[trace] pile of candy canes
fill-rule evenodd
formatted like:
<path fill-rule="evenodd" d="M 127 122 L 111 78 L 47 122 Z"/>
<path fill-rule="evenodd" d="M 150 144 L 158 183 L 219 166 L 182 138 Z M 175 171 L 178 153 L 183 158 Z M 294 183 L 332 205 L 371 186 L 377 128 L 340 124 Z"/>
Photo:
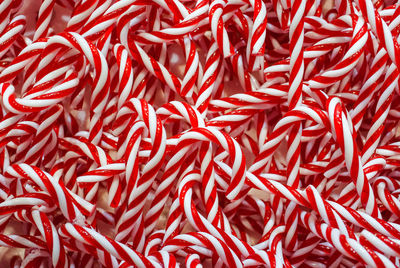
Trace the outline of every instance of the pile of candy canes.
<path fill-rule="evenodd" d="M 1 0 L 0 6 L 0 246 L 14 248 L 13 254 L 2 255 L 1 265 L 13 267 L 225 267 L 395 267 L 400 265 L 400 90 L 400 4 L 390 0 L 291 0 Z"/>

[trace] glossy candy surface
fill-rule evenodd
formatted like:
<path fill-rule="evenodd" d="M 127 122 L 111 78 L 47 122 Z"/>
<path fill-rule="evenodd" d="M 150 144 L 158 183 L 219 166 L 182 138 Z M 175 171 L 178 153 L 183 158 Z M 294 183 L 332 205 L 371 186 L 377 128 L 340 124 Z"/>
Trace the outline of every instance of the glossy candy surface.
<path fill-rule="evenodd" d="M 2 0 L 0 7 L 0 267 L 260 267 L 400 267 L 400 89 L 400 2 L 389 0 L 174 0 Z"/>

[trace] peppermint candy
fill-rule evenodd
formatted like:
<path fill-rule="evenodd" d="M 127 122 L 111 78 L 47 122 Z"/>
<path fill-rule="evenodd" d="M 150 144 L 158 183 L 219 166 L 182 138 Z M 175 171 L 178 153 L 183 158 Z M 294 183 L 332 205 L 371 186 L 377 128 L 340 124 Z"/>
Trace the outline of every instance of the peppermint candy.
<path fill-rule="evenodd" d="M 189 0 L 44 0 L 34 5 L 34 1 L 3 0 L 0 7 L 0 247 L 16 248 L 2 258 L 2 262 L 12 267 L 265 267 L 396 267 L 400 265 L 400 222 L 399 121 L 400 5 L 395 1 L 232 0 L 193 1 Z"/>

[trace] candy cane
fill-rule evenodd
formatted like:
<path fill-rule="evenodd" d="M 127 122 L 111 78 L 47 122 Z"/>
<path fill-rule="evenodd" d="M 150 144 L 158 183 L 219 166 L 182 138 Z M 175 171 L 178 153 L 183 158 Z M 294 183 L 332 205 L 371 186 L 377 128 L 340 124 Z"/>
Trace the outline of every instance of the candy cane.
<path fill-rule="evenodd" d="M 10 176 L 23 178 L 26 177 L 30 179 L 36 183 L 40 187 L 44 190 L 51 192 L 52 197 L 57 201 L 64 214 L 68 218 L 73 219 L 77 217 L 77 215 L 87 215 L 92 213 L 93 207 L 90 203 L 84 203 L 75 200 L 76 197 L 71 195 L 64 187 L 54 180 L 54 178 L 48 174 L 45 173 L 39 169 L 25 164 L 21 164 L 14 166 L 10 166 L 7 172 Z"/>
<path fill-rule="evenodd" d="M 138 114 L 136 115 L 143 119 L 147 128 L 149 128 L 151 140 L 153 144 L 153 148 L 151 152 L 149 161 L 144 168 L 142 173 L 139 179 L 131 178 L 135 180 L 134 187 L 129 195 L 128 208 L 131 212 L 122 217 L 118 225 L 119 227 L 118 238 L 120 241 L 125 239 L 129 233 L 125 229 L 123 233 L 120 228 L 132 230 L 133 226 L 126 227 L 122 227 L 124 222 L 130 219 L 134 219 L 141 214 L 145 199 L 144 198 L 150 189 L 152 183 L 159 169 L 164 157 L 165 143 L 166 136 L 165 131 L 162 127 L 161 122 L 157 117 L 154 110 L 146 102 L 135 99 L 131 99 L 125 110 L 121 110 L 118 117 L 122 117 L 128 113 L 132 112 Z M 157 122 L 156 125 L 149 123 L 151 122 Z M 132 213 L 132 216 L 128 215 Z M 140 196 L 144 194 L 144 196 Z"/>
<path fill-rule="evenodd" d="M 56 1 L 52 0 L 44 0 L 41 5 L 39 11 L 37 22 L 36 29 L 33 39 L 33 40 L 37 40 L 39 39 L 47 36 L 49 30 L 49 26 L 50 22 L 53 12 L 54 5 Z"/>
<path fill-rule="evenodd" d="M 213 1 L 209 8 L 209 18 L 211 27 L 211 31 L 214 39 L 218 45 L 219 48 L 223 56 L 226 57 L 232 56 L 234 53 L 233 47 L 229 40 L 228 34 L 224 26 L 223 18 L 222 17 L 223 9 L 226 7 L 227 3 L 221 0 Z"/>
<path fill-rule="evenodd" d="M 362 201 L 366 206 L 367 212 L 374 216 L 378 216 L 379 212 L 377 206 L 374 195 L 370 186 L 361 167 L 361 160 L 358 154 L 357 150 L 355 146 L 350 127 L 347 123 L 347 120 L 340 105 L 339 99 L 332 98 L 327 103 L 329 111 L 331 125 L 334 132 L 338 141 L 339 141 L 339 145 L 344 155 L 346 165 L 348 169 L 353 180 Z M 337 124 L 341 121 L 341 127 Z M 347 146 L 344 146 L 346 141 Z M 338 121 L 335 122 L 333 118 Z"/>
<path fill-rule="evenodd" d="M 68 22 L 66 29 L 68 31 L 75 31 L 75 32 L 80 30 L 96 7 L 98 0 L 88 0 L 86 1 L 82 1 L 78 2 L 74 8 L 73 14 Z"/>
<path fill-rule="evenodd" d="M 221 70 L 221 62 L 220 56 L 218 52 L 218 46 L 216 42 L 213 42 L 207 54 L 207 58 L 205 67 L 203 77 L 196 102 L 196 108 L 201 112 L 205 111 L 209 101 L 211 98 L 213 92 L 219 85 L 220 81 L 217 80 L 219 74 Z"/>
<path fill-rule="evenodd" d="M 365 263 L 369 263 L 372 265 L 385 265 L 389 267 L 394 267 L 393 263 L 383 255 L 372 251 L 368 251 L 364 248 L 357 245 L 359 245 L 357 241 L 351 238 L 347 238 L 346 236 L 340 236 L 339 232 L 335 229 L 325 225 L 317 222 L 314 216 L 305 212 L 301 212 L 300 217 L 302 221 L 312 232 L 325 239 L 332 242 L 336 248 L 344 254 L 351 257 L 364 262 Z M 348 243 L 347 245 L 343 245 L 339 237 Z M 320 226 L 317 230 L 317 228 L 320 224 Z M 327 234 L 329 231 L 329 237 Z M 353 249 L 355 251 L 350 251 Z"/>
<path fill-rule="evenodd" d="M 6 27 L 8 24 L 10 20 L 10 13 L 12 8 L 13 0 L 6 0 L 8 1 L 3 1 L 0 6 L 0 13 L 1 17 L 0 28 L 0 32 L 4 32 L 3 31 Z"/>
<path fill-rule="evenodd" d="M 259 68 L 263 68 L 264 64 L 264 60 L 262 55 L 264 54 L 264 48 L 263 43 L 265 42 L 267 21 L 267 11 L 265 5 L 263 1 L 250 1 L 251 5 L 253 6 L 254 12 L 254 23 L 252 26 L 252 30 L 249 36 L 249 40 L 247 44 L 247 48 L 246 55 L 250 66 L 254 66 L 252 69 L 252 67 L 248 68 L 251 70 L 255 70 L 254 62 L 258 60 Z M 258 55 L 257 59 L 252 59 L 251 55 Z"/>
<path fill-rule="evenodd" d="M 74 33 L 66 33 L 50 38 L 47 45 L 57 44 L 61 44 L 68 47 L 76 47 L 80 51 L 84 53 L 88 60 L 95 69 L 96 71 L 93 88 L 93 93 L 91 97 L 91 102 L 94 111 L 91 122 L 91 135 L 90 139 L 99 142 L 101 132 L 99 128 L 101 129 L 101 119 L 100 115 L 105 106 L 106 101 L 109 93 L 109 81 L 108 66 L 103 55 L 94 46 L 89 44 L 82 36 Z M 50 60 L 50 57 L 45 60 Z"/>
<path fill-rule="evenodd" d="M 22 33 L 25 28 L 26 21 L 24 16 L 20 15 L 13 18 L 5 29 L 0 38 L 1 45 L 0 46 L 0 57 L 1 57 L 7 53 L 20 34 Z"/>
<path fill-rule="evenodd" d="M 92 229 L 87 227 L 82 227 L 78 225 L 74 225 L 69 222 L 61 227 L 61 232 L 66 235 L 86 244 L 92 245 L 102 250 L 111 252 L 110 254 L 121 260 L 123 260 L 133 265 L 151 267 L 155 266 L 153 261 L 145 257 L 141 254 L 133 250 L 129 247 L 123 244 L 110 239 L 110 238 L 104 236 Z"/>

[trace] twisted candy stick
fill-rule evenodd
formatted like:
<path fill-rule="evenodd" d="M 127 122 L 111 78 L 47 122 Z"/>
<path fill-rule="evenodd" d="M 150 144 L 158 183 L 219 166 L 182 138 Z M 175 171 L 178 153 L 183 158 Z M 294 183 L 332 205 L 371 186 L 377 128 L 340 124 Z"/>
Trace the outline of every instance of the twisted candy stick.
<path fill-rule="evenodd" d="M 32 217 L 33 221 L 42 235 L 46 242 L 48 248 L 51 252 L 52 258 L 52 264 L 56 267 L 68 267 L 68 262 L 67 257 L 63 249 L 63 245 L 54 226 L 45 214 L 37 211 L 32 211 Z"/>
<path fill-rule="evenodd" d="M 34 35 L 33 40 L 37 40 L 41 38 L 46 37 L 49 31 L 49 26 L 53 11 L 54 6 L 56 1 L 52 0 L 44 0 L 41 5 L 40 8 L 37 21 L 36 30 Z"/>
<path fill-rule="evenodd" d="M 302 80 L 304 71 L 303 54 L 302 48 L 304 35 L 303 29 L 304 25 L 303 17 L 305 6 L 305 1 L 292 1 L 291 17 L 290 34 L 289 32 L 291 57 L 290 58 L 290 66 L 291 66 L 288 95 L 289 109 L 292 109 L 302 103 L 302 90 L 303 84 Z M 299 124 L 294 125 L 288 135 L 289 135 L 288 144 L 289 144 L 287 157 L 288 165 L 288 170 L 287 174 L 289 186 L 293 186 L 297 188 L 299 185 L 300 151 L 300 138 L 302 134 L 302 126 L 300 122 Z M 289 204 L 285 217 L 288 234 L 285 241 L 288 245 L 288 249 L 293 249 L 295 245 L 295 236 L 297 225 L 297 209 Z"/>
<path fill-rule="evenodd" d="M 362 202 L 366 207 L 367 212 L 374 216 L 379 216 L 379 212 L 375 198 L 361 165 L 361 160 L 358 154 L 357 150 L 351 130 L 344 113 L 341 107 L 339 99 L 335 98 L 331 98 L 327 103 L 331 125 L 333 129 L 340 147 L 343 153 L 346 164 Z"/>
<path fill-rule="evenodd" d="M 62 226 L 60 232 L 67 237 L 71 237 L 81 242 L 101 248 L 105 251 L 109 251 L 111 255 L 115 256 L 116 258 L 121 259 L 133 265 L 141 266 L 146 267 L 153 267 L 155 262 L 145 257 L 141 254 L 133 250 L 129 247 L 125 245 L 115 241 L 103 236 L 91 228 L 83 227 L 69 223 Z"/>
<path fill-rule="evenodd" d="M 265 5 L 263 1 L 252 1 L 249 3 L 253 6 L 254 12 L 253 19 L 254 21 L 251 32 L 249 35 L 249 40 L 247 44 L 247 48 L 246 55 L 250 66 L 254 65 L 256 60 L 249 56 L 251 55 L 258 55 L 257 59 L 259 68 L 263 69 L 264 63 L 263 55 L 264 51 L 263 43 L 265 43 L 266 30 L 267 22 L 267 11 Z M 256 68 L 248 68 L 253 71 Z"/>
<path fill-rule="evenodd" d="M 391 267 L 395 267 L 390 260 L 383 255 L 366 249 L 357 245 L 359 243 L 355 240 L 344 236 L 338 237 L 340 235 L 337 229 L 331 229 L 332 227 L 327 226 L 323 224 L 318 223 L 312 215 L 305 212 L 301 212 L 300 217 L 302 221 L 307 227 L 315 233 L 323 237 L 332 243 L 343 243 L 341 246 L 337 245 L 336 248 L 346 255 L 351 255 L 358 260 L 361 260 L 365 263 L 369 263 L 367 264 L 377 266 L 381 265 Z M 346 241 L 346 244 L 340 241 Z M 318 228 L 315 226 L 322 225 Z"/>
<path fill-rule="evenodd" d="M 8 1 L 3 1 L 0 6 L 0 13 L 1 17 L 0 28 L 0 32 L 3 32 L 10 20 L 10 14 L 13 7 L 13 0 L 6 0 Z"/>
<path fill-rule="evenodd" d="M 222 17 L 223 11 L 227 4 L 226 2 L 221 0 L 216 0 L 218 1 L 213 1 L 209 8 L 209 17 L 212 35 L 218 46 L 224 58 L 234 55 L 234 51 L 233 47 L 229 40 L 228 34 L 224 26 L 223 18 Z"/>
<path fill-rule="evenodd" d="M 128 201 L 128 213 L 120 219 L 118 226 L 118 233 L 117 240 L 124 241 L 129 234 L 127 231 L 121 232 L 125 229 L 131 230 L 133 226 L 125 227 L 123 223 L 131 219 L 135 219 L 139 216 L 144 205 L 145 198 L 159 169 L 164 157 L 165 143 L 166 135 L 160 121 L 157 117 L 154 110 L 146 102 L 135 99 L 131 99 L 125 109 L 121 110 L 118 117 L 120 118 L 125 116 L 131 112 L 136 113 L 138 117 L 143 119 L 150 133 L 153 147 L 150 153 L 149 161 L 145 166 L 139 180 L 135 177 L 131 178 L 134 182 L 134 187 L 130 193 L 128 193 L 129 198 Z"/>
<path fill-rule="evenodd" d="M 14 43 L 18 38 L 25 28 L 26 20 L 24 16 L 20 15 L 13 18 L 8 25 L 1 34 L 0 41 L 1 42 L 0 49 L 0 57 L 2 57 L 7 53 Z"/>
<path fill-rule="evenodd" d="M 101 124 L 101 113 L 104 109 L 105 103 L 109 93 L 109 81 L 108 66 L 103 55 L 99 51 L 99 50 L 89 43 L 82 37 L 74 33 L 67 33 L 59 36 L 55 36 L 49 40 L 48 45 L 55 44 L 61 44 L 73 48 L 74 47 L 85 55 L 92 66 L 94 66 L 96 73 L 93 83 L 93 93 L 91 97 L 91 103 L 93 106 L 93 113 L 91 121 L 91 128 L 90 139 L 95 141 L 95 143 L 99 142 L 101 131 L 98 126 Z M 52 59 L 50 58 L 46 58 L 47 61 Z"/>
<path fill-rule="evenodd" d="M 54 179 L 53 177 L 45 173 L 36 167 L 32 167 L 26 164 L 19 164 L 21 165 L 10 166 L 6 173 L 9 176 L 20 178 L 28 178 L 33 181 L 41 188 L 45 191 L 49 192 L 58 204 L 58 205 L 65 216 L 70 219 L 74 219 L 82 214 L 87 216 L 93 212 L 93 205 L 87 202 L 83 204 L 82 199 L 78 198 L 78 202 L 74 196 Z"/>

